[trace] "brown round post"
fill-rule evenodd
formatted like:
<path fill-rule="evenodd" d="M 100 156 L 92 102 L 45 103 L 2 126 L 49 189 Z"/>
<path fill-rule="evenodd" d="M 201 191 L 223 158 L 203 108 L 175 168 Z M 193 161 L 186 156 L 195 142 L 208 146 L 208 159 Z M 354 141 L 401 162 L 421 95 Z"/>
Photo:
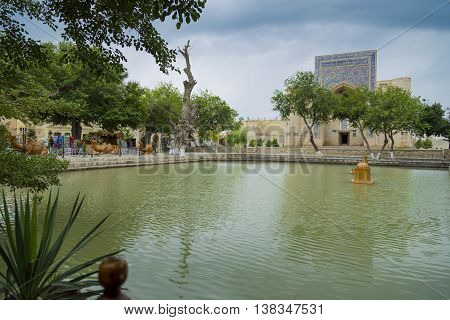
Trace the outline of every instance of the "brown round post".
<path fill-rule="evenodd" d="M 126 260 L 120 257 L 116 256 L 112 256 L 107 258 L 102 261 L 99 267 L 99 282 L 104 289 L 104 294 L 97 299 L 102 300 L 130 300 L 130 297 L 125 294 L 121 292 L 121 288 L 122 284 L 126 281 L 128 273 L 128 266 Z"/>

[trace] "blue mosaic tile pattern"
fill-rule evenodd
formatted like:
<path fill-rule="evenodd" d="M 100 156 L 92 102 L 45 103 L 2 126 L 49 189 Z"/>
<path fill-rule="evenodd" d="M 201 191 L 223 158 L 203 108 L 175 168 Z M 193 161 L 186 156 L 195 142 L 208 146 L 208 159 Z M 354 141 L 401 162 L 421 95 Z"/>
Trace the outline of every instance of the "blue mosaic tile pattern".
<path fill-rule="evenodd" d="M 315 61 L 315 75 L 320 84 L 328 88 L 331 88 L 343 82 L 345 82 L 355 86 L 368 86 L 372 91 L 375 87 L 376 81 L 376 66 L 377 50 L 370 50 L 368 51 L 364 51 L 349 53 L 337 54 L 320 56 L 316 56 Z"/>

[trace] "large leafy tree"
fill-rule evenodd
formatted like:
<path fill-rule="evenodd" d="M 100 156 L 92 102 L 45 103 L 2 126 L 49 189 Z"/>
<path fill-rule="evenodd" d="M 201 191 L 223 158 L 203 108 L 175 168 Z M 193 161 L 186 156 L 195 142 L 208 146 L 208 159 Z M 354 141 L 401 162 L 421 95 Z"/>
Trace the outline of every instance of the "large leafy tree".
<path fill-rule="evenodd" d="M 5 68 L 0 68 L 0 120 L 15 118 L 26 122 L 30 121 L 35 122 L 39 122 L 39 115 L 40 111 L 59 106 L 64 107 L 65 101 L 51 98 L 52 93 L 45 84 L 51 83 L 51 78 L 45 70 L 40 70 L 40 65 L 34 65 L 25 71 L 17 68 L 12 70 Z M 41 192 L 54 185 L 60 185 L 59 174 L 67 169 L 68 165 L 67 162 L 59 160 L 52 156 L 43 157 L 39 156 L 29 156 L 21 152 L 11 151 L 10 140 L 11 137 L 5 126 L 0 125 L 0 185 L 6 186 L 13 190 L 27 188 L 35 194 Z M 4 66 L 0 59 L 0 67 Z"/>
<path fill-rule="evenodd" d="M 145 89 L 143 100 L 144 105 L 147 110 L 146 118 L 144 123 L 147 139 L 147 144 L 152 133 L 158 133 L 169 134 L 174 133 L 176 123 L 177 123 L 180 117 L 183 106 L 182 96 L 179 90 L 171 83 L 162 83 L 153 89 Z"/>
<path fill-rule="evenodd" d="M 410 92 L 401 88 L 392 86 L 388 86 L 387 88 L 379 89 L 374 93 L 373 104 L 368 114 L 369 127 L 375 134 L 384 134 L 384 143 L 382 149 L 378 152 L 377 159 L 390 141 L 390 150 L 391 158 L 394 159 L 394 148 L 395 142 L 394 137 L 397 133 L 404 132 L 412 132 L 417 128 L 420 121 L 420 116 L 423 111 L 423 103 L 419 97 L 413 97 Z"/>
<path fill-rule="evenodd" d="M 89 125 L 97 124 L 107 130 L 111 131 L 126 127 L 137 128 L 143 120 L 145 111 L 142 101 L 143 91 L 139 84 L 131 82 L 125 85 L 126 73 L 120 68 L 112 68 L 107 70 L 101 75 L 84 63 L 69 59 L 75 53 L 76 49 L 74 45 L 67 43 L 60 43 L 58 47 L 48 44 L 48 53 L 51 62 L 40 70 L 44 73 L 49 73 L 48 80 L 43 84 L 50 93 L 49 99 L 58 103 L 49 104 L 47 108 L 42 107 L 34 109 L 33 117 L 39 120 L 61 125 L 72 125 L 72 135 L 81 140 L 81 124 Z"/>
<path fill-rule="evenodd" d="M 333 117 L 342 120 L 347 119 L 351 126 L 359 130 L 364 142 L 367 151 L 373 160 L 374 156 L 373 153 L 365 135 L 365 131 L 370 128 L 369 116 L 368 118 L 371 102 L 374 93 L 366 87 L 358 87 L 354 89 L 350 88 L 345 88 L 339 96 L 338 102 L 333 109 Z"/>
<path fill-rule="evenodd" d="M 168 43 L 162 38 L 155 27 L 156 23 L 170 19 L 176 21 L 176 27 L 180 28 L 182 24 L 198 20 L 206 4 L 206 0 L 169 0 L 165 1 L 153 0 L 110 1 L 104 0 L 96 1 L 74 0 L 70 1 L 62 0 L 3 0 L 0 9 L 0 60 L 5 61 L 8 66 L 13 67 L 18 66 L 22 68 L 36 61 L 44 61 L 46 57 L 43 49 L 35 39 L 30 38 L 24 21 L 31 20 L 41 23 L 53 30 L 55 34 L 65 41 L 71 41 L 77 46 L 76 57 L 87 64 L 100 70 L 104 70 L 105 65 L 114 64 L 119 64 L 126 59 L 118 47 L 133 47 L 140 51 L 144 51 L 152 55 L 162 71 L 167 72 L 172 69 L 176 56 L 176 51 L 168 48 Z M 94 46 L 97 50 L 89 50 Z"/>
<path fill-rule="evenodd" d="M 417 127 L 413 130 L 416 134 L 422 137 L 427 136 L 442 136 L 446 137 L 446 127 L 448 126 L 448 122 L 445 116 L 445 111 L 443 107 L 440 103 L 435 103 L 430 105 L 424 104 L 423 112 L 420 115 L 419 121 Z"/>
<path fill-rule="evenodd" d="M 321 155 L 320 150 L 314 140 L 313 127 L 326 123 L 331 119 L 333 108 L 337 103 L 335 95 L 329 90 L 321 86 L 316 80 L 313 72 L 299 72 L 285 80 L 285 90 L 276 90 L 272 98 L 272 102 L 274 106 L 274 110 L 279 112 L 282 118 L 286 119 L 292 114 L 300 116 L 303 120 L 309 131 L 310 142 L 318 155 Z"/>
<path fill-rule="evenodd" d="M 209 140 L 216 141 L 220 133 L 224 131 L 236 129 L 240 127 L 240 124 L 237 119 L 238 112 L 232 108 L 229 104 L 218 96 L 214 95 L 210 91 L 205 90 L 194 96 L 192 103 L 197 107 L 197 113 L 195 123 L 195 127 L 200 140 Z"/>
<path fill-rule="evenodd" d="M 54 80 L 49 69 L 42 64 L 36 64 L 26 69 L 22 70 L 18 68 L 11 70 L 5 67 L 5 61 L 0 58 L 0 118 L 15 118 L 26 122 L 30 120 L 34 122 L 38 121 L 39 112 L 48 109 L 58 106 L 65 109 L 65 102 L 54 97 L 54 88 L 53 86 Z M 46 56 L 50 57 L 54 52 L 51 45 L 42 46 L 45 51 Z"/>
<path fill-rule="evenodd" d="M 99 118 L 98 122 L 105 130 L 110 131 L 122 130 L 125 128 L 130 128 L 135 129 L 141 127 L 144 122 L 147 111 L 144 98 L 145 89 L 136 82 L 129 82 L 125 84 L 121 84 L 117 89 L 118 96 L 115 104 L 111 106 L 106 106 Z"/>
<path fill-rule="evenodd" d="M 17 118 L 27 122 L 39 123 L 44 121 L 60 125 L 72 125 L 72 135 L 79 139 L 81 138 L 81 124 L 97 124 L 108 130 L 115 130 L 128 126 L 134 128 L 138 127 L 142 121 L 145 110 L 142 104 L 143 89 L 136 83 L 124 83 L 126 73 L 120 68 L 110 68 L 101 75 L 79 61 L 71 60 L 70 57 L 75 54 L 76 49 L 74 45 L 67 43 L 61 43 L 57 46 L 48 43 L 43 46 L 49 61 L 45 64 L 35 65 L 24 70 L 15 69 L 11 75 L 7 69 L 1 69 L 2 83 L 0 91 L 0 102 L 2 106 L 0 116 L 4 118 Z"/>

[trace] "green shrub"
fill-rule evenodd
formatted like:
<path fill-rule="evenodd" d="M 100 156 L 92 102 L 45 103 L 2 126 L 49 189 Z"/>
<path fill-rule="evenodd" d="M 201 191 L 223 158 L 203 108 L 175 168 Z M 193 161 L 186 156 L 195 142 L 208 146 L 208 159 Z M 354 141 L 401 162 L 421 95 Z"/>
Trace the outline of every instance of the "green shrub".
<path fill-rule="evenodd" d="M 18 151 L 8 149 L 10 145 L 9 137 L 7 129 L 4 125 L 0 125 L 0 185 L 8 186 L 12 189 L 17 189 L 26 188 L 35 193 L 42 192 L 51 186 L 60 185 L 59 174 L 68 169 L 68 162 L 56 159 L 54 155 L 42 156 L 30 156 Z"/>
<path fill-rule="evenodd" d="M 260 138 L 259 137 L 256 141 L 256 146 L 261 147 L 262 147 L 264 143 L 264 139 Z"/>
<path fill-rule="evenodd" d="M 268 140 L 267 141 L 265 144 L 266 147 L 271 147 L 272 146 L 272 142 L 270 139 Z"/>
<path fill-rule="evenodd" d="M 429 149 L 432 148 L 432 140 L 431 140 L 427 138 L 427 139 L 424 140 L 420 139 L 415 142 L 414 147 L 417 149 L 421 149 L 421 148 L 425 149 Z"/>
<path fill-rule="evenodd" d="M 422 148 L 422 143 L 423 143 L 421 139 L 420 139 L 416 141 L 414 145 L 415 148 L 418 149 Z"/>
<path fill-rule="evenodd" d="M 247 130 L 243 129 L 241 129 L 239 133 L 239 144 L 242 146 L 246 147 L 248 139 L 247 137 L 248 135 Z"/>
<path fill-rule="evenodd" d="M 277 139 L 275 137 L 272 141 L 272 147 L 279 147 L 280 146 Z"/>
<path fill-rule="evenodd" d="M 234 132 L 230 132 L 226 137 L 227 146 L 230 147 L 234 147 L 237 142 L 236 136 Z"/>
<path fill-rule="evenodd" d="M 31 139 L 36 141 L 37 139 L 36 130 L 32 128 L 31 128 L 29 129 L 28 130 L 27 135 L 27 139 L 31 140 L 29 139 Z"/>
<path fill-rule="evenodd" d="M 232 131 L 228 133 L 226 138 L 227 144 L 229 147 L 233 147 L 236 145 L 244 146 L 244 148 L 247 144 L 247 131 L 243 129 L 238 129 Z"/>
<path fill-rule="evenodd" d="M 425 139 L 422 143 L 422 148 L 427 149 L 428 149 L 432 148 L 432 144 L 433 145 L 431 140 L 429 139 Z"/>
<path fill-rule="evenodd" d="M 51 186 L 60 185 L 59 174 L 68 169 L 68 162 L 63 160 L 58 160 L 54 155 L 42 156 L 36 155 L 30 156 L 20 152 L 4 150 L 0 152 L 0 185 L 4 185 L 14 189 L 28 188 L 32 192 L 36 193 L 44 191 Z"/>
<path fill-rule="evenodd" d="M 2 290 L 6 298 L 31 300 L 38 299 L 82 299 L 101 294 L 101 290 L 86 291 L 86 289 L 99 285 L 93 278 L 98 272 L 92 271 L 90 267 L 107 257 L 119 253 L 115 252 L 89 260 L 73 267 L 67 268 L 66 262 L 92 241 L 101 233 L 98 229 L 107 221 L 108 216 L 101 220 L 73 246 L 66 253 L 61 250 L 70 231 L 79 214 L 83 201 L 77 197 L 68 219 L 60 233 L 56 234 L 55 225 L 59 192 L 54 202 L 49 196 L 42 227 L 38 227 L 38 207 L 36 198 L 30 203 L 29 192 L 25 201 L 15 199 L 14 214 L 10 211 L 3 191 L 3 209 L 0 209 L 0 215 L 3 221 L 0 230 L 0 255 L 6 267 L 6 272 L 0 272 Z"/>
<path fill-rule="evenodd" d="M 257 144 L 256 140 L 252 139 L 251 140 L 249 144 L 249 147 L 256 147 L 257 145 Z"/>
<path fill-rule="evenodd" d="M 2 124 L 0 124 L 0 151 L 6 150 L 6 149 L 10 147 L 10 142 L 9 138 L 8 129 Z"/>

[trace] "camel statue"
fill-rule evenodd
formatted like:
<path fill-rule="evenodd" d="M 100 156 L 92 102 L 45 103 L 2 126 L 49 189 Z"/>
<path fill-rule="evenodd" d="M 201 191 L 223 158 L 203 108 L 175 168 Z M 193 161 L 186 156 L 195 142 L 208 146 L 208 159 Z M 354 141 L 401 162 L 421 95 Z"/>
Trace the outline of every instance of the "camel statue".
<path fill-rule="evenodd" d="M 86 144 L 86 153 L 90 155 L 96 155 L 99 153 L 95 151 L 92 144 Z"/>
<path fill-rule="evenodd" d="M 145 148 L 143 143 L 139 142 L 139 147 L 141 154 L 145 154 L 149 153 L 149 154 L 153 153 L 153 149 L 152 144 L 149 144 L 145 145 Z"/>
<path fill-rule="evenodd" d="M 21 145 L 17 143 L 15 136 L 14 138 L 8 131 L 8 133 L 10 137 L 10 141 L 13 148 L 20 151 L 30 155 L 39 155 L 43 156 L 48 155 L 48 150 L 45 146 L 43 142 L 37 142 L 32 139 L 28 140 L 26 144 L 25 145 Z"/>
<path fill-rule="evenodd" d="M 43 142 L 37 142 L 31 139 L 26 143 L 25 148 L 25 153 L 31 155 L 39 155 L 44 156 L 48 155 L 48 150 L 45 146 Z"/>
<path fill-rule="evenodd" d="M 7 134 L 8 133 L 11 145 L 13 148 L 22 152 L 25 152 L 25 146 L 17 143 L 16 138 L 12 136 L 10 132 L 8 130 Z"/>
<path fill-rule="evenodd" d="M 92 141 L 93 150 L 98 153 L 101 154 L 107 153 L 106 152 L 106 146 L 105 144 L 99 145 L 96 141 Z"/>
<path fill-rule="evenodd" d="M 108 144 L 106 146 L 105 153 L 110 154 L 118 154 L 119 152 L 119 150 L 118 145 L 114 145 Z"/>
<path fill-rule="evenodd" d="M 99 145 L 96 141 L 92 141 L 93 150 L 98 153 L 103 154 L 117 154 L 118 152 L 118 147 L 117 145 L 105 144 Z"/>

